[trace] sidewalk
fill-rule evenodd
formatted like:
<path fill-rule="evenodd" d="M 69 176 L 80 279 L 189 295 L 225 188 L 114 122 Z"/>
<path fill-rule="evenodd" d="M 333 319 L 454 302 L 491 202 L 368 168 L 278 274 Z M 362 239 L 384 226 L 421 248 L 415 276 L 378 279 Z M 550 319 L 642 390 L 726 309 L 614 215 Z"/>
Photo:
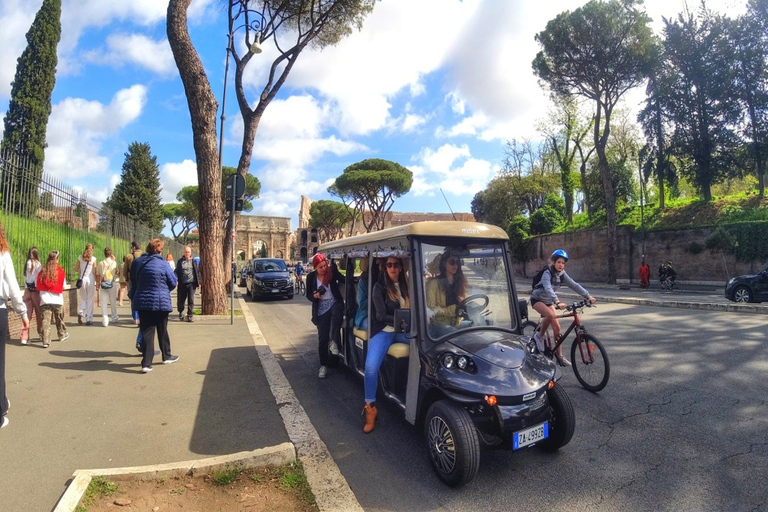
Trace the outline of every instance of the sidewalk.
<path fill-rule="evenodd" d="M 94 317 L 94 326 L 77 325 L 77 318 L 67 318 L 70 336 L 66 342 L 53 342 L 47 350 L 37 340 L 24 347 L 17 339 L 7 342 L 6 380 L 11 407 L 8 416 L 10 424 L 0 432 L 0 450 L 4 467 L 0 484 L 4 512 L 50 511 L 66 488 L 67 481 L 76 469 L 138 466 L 216 456 L 278 445 L 290 441 L 243 316 L 236 316 L 232 326 L 229 317 L 195 317 L 195 323 L 180 323 L 172 313 L 169 328 L 172 351 L 181 357 L 174 365 L 162 365 L 157 355 L 152 373 L 140 374 L 141 357 L 134 346 L 138 329 L 132 322 L 128 306 L 119 308 L 120 322 L 102 328 L 100 314 Z"/>

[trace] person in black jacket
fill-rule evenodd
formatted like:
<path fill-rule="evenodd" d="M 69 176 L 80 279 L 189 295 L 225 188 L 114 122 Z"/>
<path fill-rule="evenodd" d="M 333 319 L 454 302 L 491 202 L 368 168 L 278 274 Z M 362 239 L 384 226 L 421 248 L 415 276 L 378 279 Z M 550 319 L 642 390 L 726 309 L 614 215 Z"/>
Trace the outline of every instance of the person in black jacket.
<path fill-rule="evenodd" d="M 373 311 L 370 317 L 371 337 L 366 355 L 364 380 L 365 400 L 364 412 L 365 418 L 364 432 L 369 433 L 373 430 L 377 414 L 375 403 L 378 381 L 379 370 L 390 346 L 394 343 L 408 343 L 407 337 L 404 333 L 394 334 L 394 314 L 397 309 L 406 309 L 410 308 L 408 285 L 405 266 L 402 259 L 395 257 L 387 257 L 381 277 L 374 285 L 372 295 Z"/>
<path fill-rule="evenodd" d="M 196 289 L 199 285 L 199 272 L 197 260 L 192 258 L 192 253 L 191 246 L 187 245 L 184 250 L 184 256 L 180 258 L 176 263 L 174 271 L 178 280 L 177 307 L 180 321 L 184 321 L 184 311 L 185 303 L 188 303 L 187 314 L 186 320 L 193 323 L 194 297 Z"/>
<path fill-rule="evenodd" d="M 340 330 L 343 318 L 343 311 L 344 305 L 338 283 L 345 283 L 345 277 L 339 271 L 335 264 L 330 264 L 323 254 L 318 253 L 312 258 L 313 271 L 308 274 L 306 284 L 306 296 L 312 303 L 312 323 L 317 326 L 320 367 L 318 377 L 322 379 L 327 376 L 327 368 L 331 360 L 330 355 L 337 356 L 341 338 Z"/>

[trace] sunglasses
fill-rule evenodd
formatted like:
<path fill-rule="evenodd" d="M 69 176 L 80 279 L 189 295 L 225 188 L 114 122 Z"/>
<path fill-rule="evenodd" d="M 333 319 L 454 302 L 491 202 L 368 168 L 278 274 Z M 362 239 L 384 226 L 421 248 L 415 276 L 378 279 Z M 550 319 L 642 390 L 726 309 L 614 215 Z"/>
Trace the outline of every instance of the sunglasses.
<path fill-rule="evenodd" d="M 396 268 L 398 269 L 402 267 L 401 263 L 399 262 L 389 262 L 385 264 L 387 268 Z"/>
<path fill-rule="evenodd" d="M 446 263 L 452 265 L 457 265 L 459 264 L 459 260 L 455 258 L 448 258 L 450 259 L 446 260 Z"/>

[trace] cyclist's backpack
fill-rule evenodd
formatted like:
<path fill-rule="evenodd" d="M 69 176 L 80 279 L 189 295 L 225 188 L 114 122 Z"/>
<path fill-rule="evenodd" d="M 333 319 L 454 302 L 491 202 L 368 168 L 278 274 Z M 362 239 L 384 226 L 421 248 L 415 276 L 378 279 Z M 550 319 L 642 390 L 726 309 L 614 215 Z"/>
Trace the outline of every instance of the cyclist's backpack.
<path fill-rule="evenodd" d="M 540 282 L 543 274 L 545 270 L 549 269 L 549 265 L 546 265 L 535 274 L 532 281 L 532 286 L 531 291 L 533 291 L 537 286 Z"/>

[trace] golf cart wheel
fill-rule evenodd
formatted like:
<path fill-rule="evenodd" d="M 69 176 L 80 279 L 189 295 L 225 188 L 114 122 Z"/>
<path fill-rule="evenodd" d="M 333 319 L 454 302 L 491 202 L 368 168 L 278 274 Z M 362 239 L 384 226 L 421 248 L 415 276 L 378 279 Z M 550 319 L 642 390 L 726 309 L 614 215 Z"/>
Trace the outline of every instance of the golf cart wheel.
<path fill-rule="evenodd" d="M 555 383 L 554 387 L 548 390 L 547 393 L 552 413 L 551 423 L 549 427 L 549 436 L 540 446 L 546 451 L 553 452 L 566 445 L 572 438 L 575 428 L 575 415 L 572 403 L 565 391 L 559 384 Z"/>
<path fill-rule="evenodd" d="M 426 417 L 425 434 L 431 464 L 440 479 L 450 487 L 458 487 L 472 480 L 479 469 L 480 451 L 479 440 L 473 423 L 467 411 L 447 400 L 442 400 L 435 403 L 430 407 Z"/>

